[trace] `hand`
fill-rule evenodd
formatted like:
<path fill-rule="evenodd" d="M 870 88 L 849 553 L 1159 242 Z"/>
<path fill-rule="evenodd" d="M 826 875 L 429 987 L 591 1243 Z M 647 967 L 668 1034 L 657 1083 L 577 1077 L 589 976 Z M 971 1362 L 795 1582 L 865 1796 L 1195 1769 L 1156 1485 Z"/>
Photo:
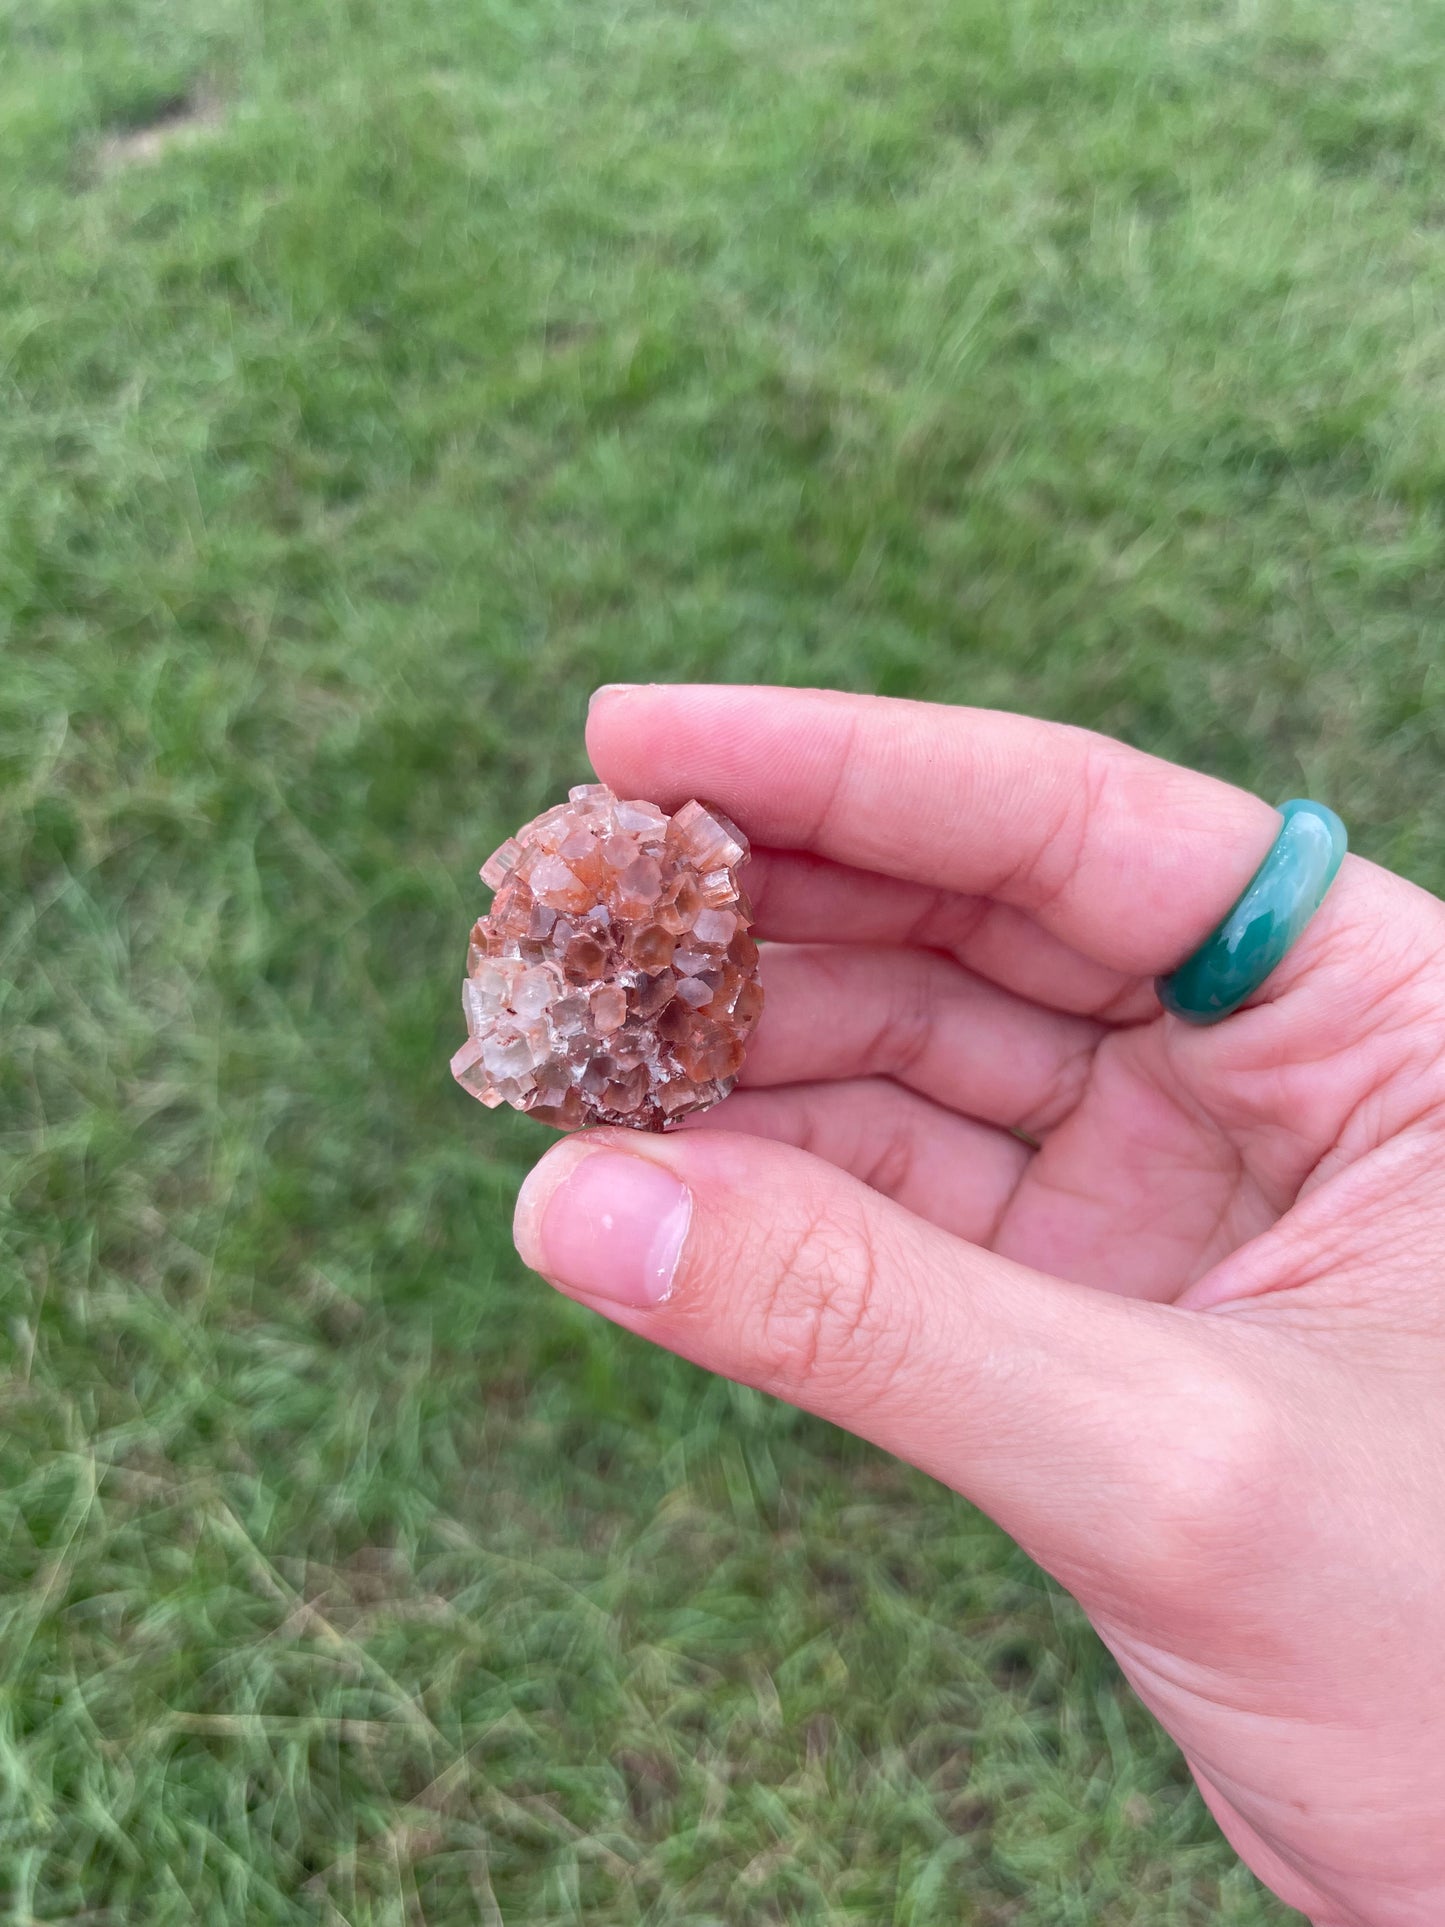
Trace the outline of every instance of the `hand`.
<path fill-rule="evenodd" d="M 588 744 L 601 779 L 671 807 L 693 794 L 717 802 L 748 831 L 768 1002 L 740 1089 L 698 1128 L 659 1138 L 598 1129 L 549 1149 L 518 1201 L 518 1248 L 557 1287 L 659 1345 L 823 1415 L 923 1468 L 984 1508 L 1081 1601 L 1139 1695 L 1175 1737 L 1225 1834 L 1259 1877 L 1322 1927 L 1438 1927 L 1445 1918 L 1445 904 L 1353 856 L 1296 946 L 1249 1008 L 1207 1030 L 1162 1015 L 1150 981 L 1193 950 L 1240 894 L 1276 834 L 1277 814 L 1259 798 L 1081 731 L 1002 714 L 784 689 L 638 686 L 598 694 Z"/>

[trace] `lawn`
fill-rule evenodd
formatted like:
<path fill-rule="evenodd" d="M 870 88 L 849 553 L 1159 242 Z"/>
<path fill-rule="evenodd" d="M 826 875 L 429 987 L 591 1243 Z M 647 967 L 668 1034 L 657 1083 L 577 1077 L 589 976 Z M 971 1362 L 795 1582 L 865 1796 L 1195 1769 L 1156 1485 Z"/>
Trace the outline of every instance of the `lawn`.
<path fill-rule="evenodd" d="M 0 1920 L 749 1927 L 1271 1927 L 1287 1917 L 1241 1870 L 1074 1607 L 964 1502 L 816 1422 L 649 1352 L 525 1276 L 509 1245 L 510 1198 L 547 1133 L 469 1102 L 447 1079 L 478 862 L 508 829 L 582 776 L 585 694 L 603 679 L 760 678 L 1019 707 L 1087 722 L 1264 790 L 1329 798 L 1365 852 L 1445 888 L 1445 133 L 1445 11 L 1368 0 L 0 0 Z"/>

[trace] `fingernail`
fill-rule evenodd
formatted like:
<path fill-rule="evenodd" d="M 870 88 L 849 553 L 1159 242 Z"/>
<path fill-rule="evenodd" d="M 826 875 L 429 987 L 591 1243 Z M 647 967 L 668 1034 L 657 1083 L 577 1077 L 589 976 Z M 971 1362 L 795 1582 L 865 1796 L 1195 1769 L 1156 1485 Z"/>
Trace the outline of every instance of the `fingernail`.
<path fill-rule="evenodd" d="M 691 1216 L 691 1194 L 671 1173 L 646 1159 L 599 1150 L 586 1153 L 556 1176 L 546 1160 L 530 1174 L 519 1193 L 515 1230 L 518 1250 L 526 1263 L 563 1288 L 638 1309 L 658 1305 L 669 1296 Z"/>
<path fill-rule="evenodd" d="M 633 690 L 643 686 L 637 683 L 615 682 L 599 686 L 594 690 L 589 698 L 589 710 L 601 698 L 614 694 Z"/>

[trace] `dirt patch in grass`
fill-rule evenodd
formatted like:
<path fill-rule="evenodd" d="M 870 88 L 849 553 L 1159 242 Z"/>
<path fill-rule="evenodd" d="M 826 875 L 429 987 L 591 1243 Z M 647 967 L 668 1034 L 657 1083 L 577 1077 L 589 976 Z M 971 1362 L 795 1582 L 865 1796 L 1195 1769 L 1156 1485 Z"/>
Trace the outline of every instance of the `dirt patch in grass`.
<path fill-rule="evenodd" d="M 173 149 L 192 145 L 214 131 L 224 120 L 223 104 L 210 92 L 200 91 L 168 101 L 146 121 L 112 132 L 101 141 L 96 155 L 100 173 L 108 175 L 133 166 L 151 164 Z"/>

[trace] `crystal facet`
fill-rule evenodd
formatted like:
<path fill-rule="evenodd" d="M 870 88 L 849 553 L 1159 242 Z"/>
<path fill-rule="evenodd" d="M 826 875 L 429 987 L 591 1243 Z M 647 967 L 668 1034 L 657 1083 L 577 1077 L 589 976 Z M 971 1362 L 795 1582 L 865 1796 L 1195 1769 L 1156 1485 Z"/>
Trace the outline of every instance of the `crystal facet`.
<path fill-rule="evenodd" d="M 485 865 L 481 876 L 496 892 L 491 909 L 472 929 L 463 999 L 469 1038 L 451 1061 L 456 1081 L 490 1108 L 504 1101 L 560 1129 L 609 1122 L 657 1131 L 716 1102 L 731 1090 L 762 1006 L 751 907 L 736 875 L 749 850 L 744 834 L 716 807 L 692 800 L 670 817 L 650 801 L 618 799 L 604 784 L 584 784 L 509 838 Z"/>

